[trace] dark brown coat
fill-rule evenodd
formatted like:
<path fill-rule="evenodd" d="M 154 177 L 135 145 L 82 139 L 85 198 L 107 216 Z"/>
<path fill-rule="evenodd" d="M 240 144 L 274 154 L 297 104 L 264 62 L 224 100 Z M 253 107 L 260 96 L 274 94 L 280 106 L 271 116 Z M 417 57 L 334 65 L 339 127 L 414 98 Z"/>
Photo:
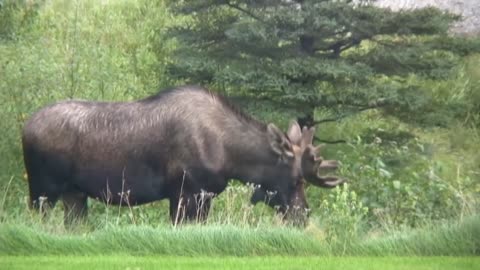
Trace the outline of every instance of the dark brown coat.
<path fill-rule="evenodd" d="M 232 178 L 261 185 L 262 189 L 276 191 L 275 202 L 285 210 L 298 192 L 296 188 L 302 181 L 302 169 L 290 139 L 273 124 L 264 124 L 239 111 L 221 96 L 199 87 L 186 86 L 168 90 L 142 100 L 125 102 L 64 101 L 45 107 L 33 115 L 25 125 L 22 135 L 25 166 L 27 170 L 31 203 L 32 207 L 43 209 L 44 204 L 53 206 L 59 198 L 63 199 L 66 209 L 66 223 L 70 212 L 74 217 L 85 215 L 87 197 L 95 198 L 111 204 L 136 205 L 163 199 L 170 199 L 170 212 L 173 223 L 183 219 L 204 219 L 208 213 L 211 198 L 208 194 L 218 194 L 224 190 L 228 182 Z"/>

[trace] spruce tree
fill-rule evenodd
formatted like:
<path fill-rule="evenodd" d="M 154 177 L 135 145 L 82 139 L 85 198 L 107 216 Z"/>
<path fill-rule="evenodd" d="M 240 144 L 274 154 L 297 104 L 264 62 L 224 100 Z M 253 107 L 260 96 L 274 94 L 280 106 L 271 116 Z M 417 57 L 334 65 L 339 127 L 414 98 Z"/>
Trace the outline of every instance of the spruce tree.
<path fill-rule="evenodd" d="M 411 83 L 412 76 L 435 80 L 447 79 L 463 56 L 479 49 L 478 43 L 448 35 L 449 25 L 460 17 L 432 8 L 398 11 L 374 7 L 369 1 L 327 0 L 185 0 L 171 2 L 170 7 L 173 13 L 183 17 L 183 22 L 170 29 L 170 35 L 178 40 L 180 45 L 169 67 L 169 76 L 186 82 L 212 86 L 237 99 L 267 100 L 280 109 L 290 108 L 295 110 L 303 124 L 311 125 L 324 121 L 332 121 L 351 114 L 378 107 L 385 113 L 394 115 L 405 120 L 418 118 L 440 107 L 432 101 L 432 93 L 421 84 Z M 314 119 L 313 113 L 316 108 L 328 109 L 332 114 L 332 119 Z"/>

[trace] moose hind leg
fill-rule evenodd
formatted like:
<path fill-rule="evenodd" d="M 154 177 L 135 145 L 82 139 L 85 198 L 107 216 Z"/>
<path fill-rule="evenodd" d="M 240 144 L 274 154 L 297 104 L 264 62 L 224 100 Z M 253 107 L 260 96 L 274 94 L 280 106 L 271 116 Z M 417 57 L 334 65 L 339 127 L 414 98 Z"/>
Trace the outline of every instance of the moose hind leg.
<path fill-rule="evenodd" d="M 29 202 L 30 209 L 40 213 L 43 221 L 48 213 L 50 209 L 54 207 L 57 201 L 60 196 L 62 191 L 61 187 L 51 183 L 47 178 L 35 179 L 37 181 L 33 181 L 29 178 L 30 203 Z M 46 180 L 48 181 L 41 181 Z"/>
<path fill-rule="evenodd" d="M 67 227 L 74 225 L 76 223 L 84 222 L 87 216 L 88 211 L 87 202 L 87 196 L 85 193 L 73 191 L 69 191 L 62 194 L 62 199 L 64 206 L 64 225 Z"/>

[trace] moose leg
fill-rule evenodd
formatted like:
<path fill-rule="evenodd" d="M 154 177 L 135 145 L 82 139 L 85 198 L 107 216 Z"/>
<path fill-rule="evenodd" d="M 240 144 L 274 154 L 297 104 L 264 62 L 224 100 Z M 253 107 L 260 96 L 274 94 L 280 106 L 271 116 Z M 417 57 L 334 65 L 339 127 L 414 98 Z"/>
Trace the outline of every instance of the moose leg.
<path fill-rule="evenodd" d="M 67 227 L 71 227 L 75 223 L 84 221 L 87 215 L 87 196 L 85 193 L 72 191 L 68 191 L 63 194 L 62 199 L 64 206 L 64 225 Z"/>
<path fill-rule="evenodd" d="M 30 202 L 29 204 L 30 208 L 40 213 L 42 220 L 45 219 L 46 215 L 48 214 L 48 210 L 54 207 L 62 191 L 60 187 L 52 182 L 49 177 L 33 177 L 29 176 L 29 182 Z"/>

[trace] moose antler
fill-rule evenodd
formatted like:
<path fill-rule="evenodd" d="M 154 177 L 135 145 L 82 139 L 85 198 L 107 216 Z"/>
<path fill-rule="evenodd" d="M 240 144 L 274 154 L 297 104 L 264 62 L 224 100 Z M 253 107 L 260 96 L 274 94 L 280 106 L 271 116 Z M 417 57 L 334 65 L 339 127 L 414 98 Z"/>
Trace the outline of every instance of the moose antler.
<path fill-rule="evenodd" d="M 305 179 L 308 182 L 320 187 L 328 188 L 332 188 L 345 182 L 347 180 L 339 178 L 335 176 L 326 176 L 325 174 L 338 168 L 338 161 L 334 160 L 324 160 L 320 155 L 320 150 L 324 145 L 313 146 L 313 140 L 315 131 L 315 127 L 308 128 L 304 127 L 302 131 L 302 138 L 301 142 L 302 154 L 302 159 L 301 161 L 303 174 Z"/>

